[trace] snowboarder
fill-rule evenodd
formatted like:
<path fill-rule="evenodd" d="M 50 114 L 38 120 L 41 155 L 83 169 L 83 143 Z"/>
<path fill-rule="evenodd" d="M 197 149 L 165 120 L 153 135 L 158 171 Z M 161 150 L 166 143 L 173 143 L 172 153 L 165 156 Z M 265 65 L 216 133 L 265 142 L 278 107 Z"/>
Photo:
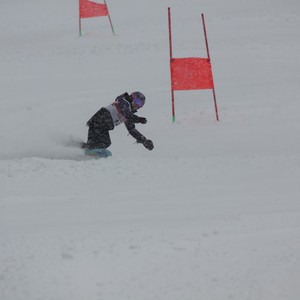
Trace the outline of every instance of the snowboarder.
<path fill-rule="evenodd" d="M 89 150 L 98 149 L 106 149 L 111 145 L 111 141 L 109 131 L 114 129 L 118 124 L 124 123 L 130 135 L 134 137 L 137 143 L 142 143 L 147 150 L 152 150 L 154 147 L 153 142 L 141 134 L 135 127 L 135 123 L 147 124 L 147 118 L 137 116 L 135 114 L 145 103 L 145 96 L 140 92 L 136 91 L 129 95 L 127 92 L 117 97 L 113 103 L 105 107 L 103 107 L 92 116 L 86 124 L 89 128 L 88 133 L 87 143 L 84 143 L 82 147 Z"/>

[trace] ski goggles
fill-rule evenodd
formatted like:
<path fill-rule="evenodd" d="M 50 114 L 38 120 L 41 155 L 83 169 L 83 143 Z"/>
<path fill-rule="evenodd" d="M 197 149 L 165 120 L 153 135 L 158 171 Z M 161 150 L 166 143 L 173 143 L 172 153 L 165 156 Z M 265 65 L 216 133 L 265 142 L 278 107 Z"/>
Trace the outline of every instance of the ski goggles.
<path fill-rule="evenodd" d="M 134 97 L 133 102 L 137 108 L 139 108 L 143 107 L 144 103 L 140 98 L 135 98 Z"/>

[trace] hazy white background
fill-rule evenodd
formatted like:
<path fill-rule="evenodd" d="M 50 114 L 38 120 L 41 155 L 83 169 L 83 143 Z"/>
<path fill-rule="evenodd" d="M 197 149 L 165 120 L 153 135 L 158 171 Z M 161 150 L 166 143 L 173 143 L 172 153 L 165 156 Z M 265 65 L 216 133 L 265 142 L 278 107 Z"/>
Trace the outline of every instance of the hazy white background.
<path fill-rule="evenodd" d="M 195 0 L 183 1 L 110 0 L 108 4 L 116 33 L 113 37 L 107 17 L 82 20 L 82 38 L 78 33 L 78 2 L 74 0 L 9 0 L 2 0 L 0 12 L 0 79 L 1 85 L 0 140 L 0 298 L 4 300 L 101 300 L 135 299 L 140 300 L 199 300 L 298 300 L 300 296 L 300 197 L 299 52 L 300 1 Z M 86 159 L 80 149 L 68 146 L 74 140 L 85 140 L 87 133 L 86 122 L 99 108 L 112 102 L 120 93 L 141 90 L 147 97 L 146 104 L 139 114 L 148 118 L 148 124 L 136 126 L 146 137 L 153 140 L 156 149 L 149 151 L 141 145 L 136 145 L 122 125 L 111 132 L 113 157 L 99 160 Z M 176 123 L 171 123 L 171 111 L 167 9 L 170 5 L 172 14 L 174 57 L 206 56 L 200 13 L 205 16 L 221 122 L 216 122 L 211 91 L 175 92 Z"/>

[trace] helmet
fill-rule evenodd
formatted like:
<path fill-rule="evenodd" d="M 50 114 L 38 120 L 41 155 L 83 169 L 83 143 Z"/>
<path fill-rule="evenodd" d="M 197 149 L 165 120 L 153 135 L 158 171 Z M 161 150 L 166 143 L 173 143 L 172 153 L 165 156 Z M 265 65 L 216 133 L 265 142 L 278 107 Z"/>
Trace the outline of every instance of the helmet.
<path fill-rule="evenodd" d="M 136 107 L 138 109 L 142 107 L 145 103 L 145 96 L 140 92 L 136 91 L 136 92 L 131 93 L 132 102 Z"/>

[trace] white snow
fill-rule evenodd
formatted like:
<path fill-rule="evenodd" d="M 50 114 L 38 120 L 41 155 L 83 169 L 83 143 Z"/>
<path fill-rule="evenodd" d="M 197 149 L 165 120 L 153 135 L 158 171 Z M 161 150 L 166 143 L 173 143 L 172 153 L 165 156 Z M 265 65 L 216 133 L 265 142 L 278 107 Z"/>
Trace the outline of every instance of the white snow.
<path fill-rule="evenodd" d="M 116 35 L 112 34 L 107 17 L 82 20 L 82 38 L 78 33 L 78 2 L 74 0 L 49 0 L 3 1 L 0 10 L 0 80 L 1 84 L 0 137 L 0 300 L 7 300 L 122 300 L 189 300 L 300 300 L 300 149 L 299 84 L 300 80 L 299 1 L 193 0 L 185 1 L 107 0 Z M 111 133 L 113 157 L 97 160 L 84 158 L 81 150 L 70 146 L 72 141 L 85 140 L 87 133 L 86 121 L 101 107 L 107 105 L 123 92 L 141 90 L 148 100 L 138 115 L 147 117 L 148 124 L 136 126 L 146 137 L 153 140 L 156 149 L 149 151 L 133 141 L 122 124 Z M 172 14 L 174 57 L 206 56 L 200 13 L 205 16 L 221 122 L 216 122 L 211 91 L 189 91 L 175 92 L 176 123 L 172 123 L 171 112 L 167 9 L 170 5 Z"/>

